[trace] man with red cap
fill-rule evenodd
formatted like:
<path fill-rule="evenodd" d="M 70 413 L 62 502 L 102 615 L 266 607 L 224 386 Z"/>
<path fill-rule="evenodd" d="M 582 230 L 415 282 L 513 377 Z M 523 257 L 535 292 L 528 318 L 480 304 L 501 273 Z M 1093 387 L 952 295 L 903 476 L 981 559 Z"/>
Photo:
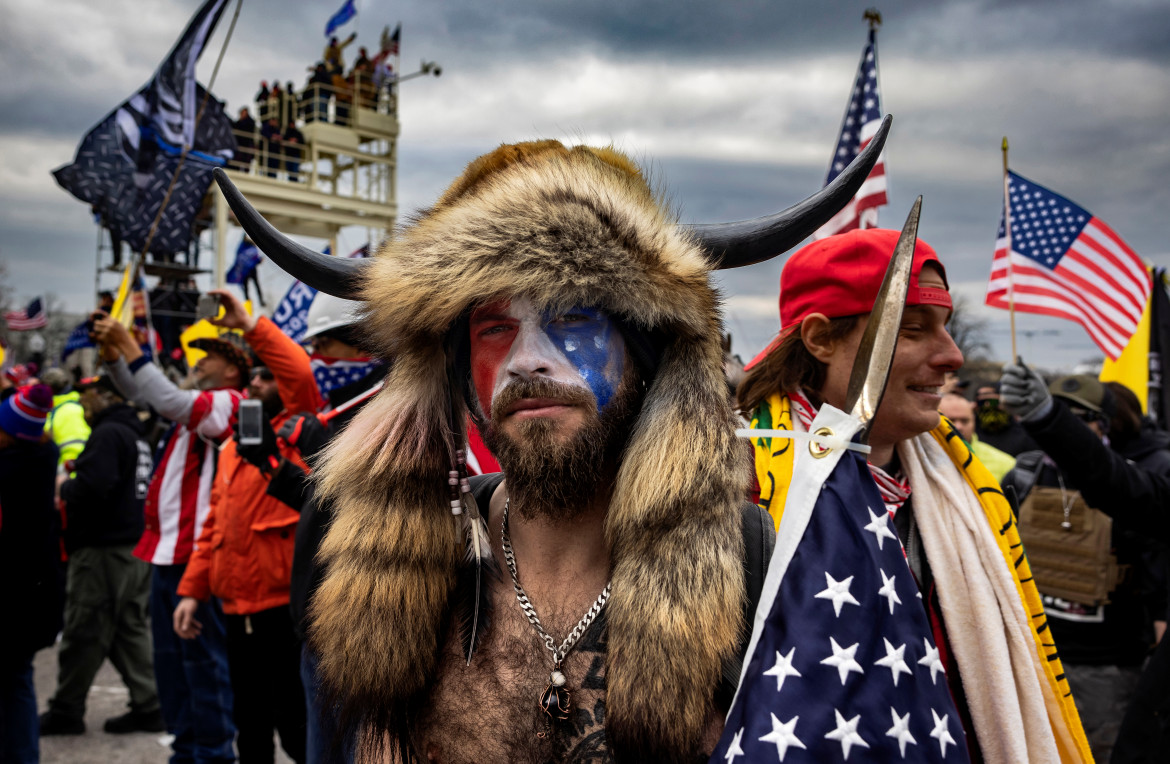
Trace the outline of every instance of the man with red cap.
<path fill-rule="evenodd" d="M 937 409 L 946 375 L 962 366 L 963 356 L 946 329 L 952 308 L 945 271 L 934 250 L 920 239 L 915 248 L 907 299 L 886 390 L 869 432 L 870 470 L 884 502 L 865 529 L 879 538 L 901 541 L 939 647 L 905 655 L 913 670 L 944 671 L 965 729 L 973 761 L 1087 761 L 1091 759 L 1007 503 L 995 481 Z M 748 374 L 737 390 L 741 412 L 751 417 L 752 428 L 807 431 L 822 404 L 844 409 L 855 356 L 900 233 L 870 228 L 818 240 L 794 254 L 784 266 L 780 282 L 781 333 L 748 367 Z M 795 450 L 790 439 L 753 439 L 760 506 L 770 511 L 779 529 L 792 474 Z"/>

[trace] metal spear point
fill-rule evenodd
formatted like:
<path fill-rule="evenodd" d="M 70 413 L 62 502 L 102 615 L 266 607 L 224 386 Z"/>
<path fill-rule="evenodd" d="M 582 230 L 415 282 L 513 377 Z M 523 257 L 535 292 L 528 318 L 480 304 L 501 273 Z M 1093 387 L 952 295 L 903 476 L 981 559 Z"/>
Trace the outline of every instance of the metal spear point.
<path fill-rule="evenodd" d="M 847 393 L 845 409 L 863 422 L 858 434 L 861 443 L 867 443 L 871 424 L 879 406 L 885 390 L 896 347 L 911 275 L 922 197 L 918 196 L 905 223 L 871 312 L 852 367 Z"/>

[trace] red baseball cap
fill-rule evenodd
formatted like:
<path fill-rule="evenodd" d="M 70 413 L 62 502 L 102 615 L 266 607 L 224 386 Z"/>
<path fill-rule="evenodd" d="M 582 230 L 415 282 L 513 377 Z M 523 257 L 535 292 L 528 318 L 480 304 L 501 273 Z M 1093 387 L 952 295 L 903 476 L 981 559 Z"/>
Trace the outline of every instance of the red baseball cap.
<path fill-rule="evenodd" d="M 815 241 L 793 254 L 785 264 L 781 274 L 779 304 L 781 330 L 769 346 L 744 367 L 749 369 L 761 362 L 781 341 L 809 315 L 817 313 L 833 318 L 864 314 L 871 312 L 900 235 L 899 231 L 883 229 L 859 229 Z M 906 305 L 935 305 L 952 308 L 952 301 L 947 289 L 918 286 L 918 276 L 928 262 L 938 268 L 946 285 L 945 269 L 930 245 L 919 238 L 916 242 Z"/>

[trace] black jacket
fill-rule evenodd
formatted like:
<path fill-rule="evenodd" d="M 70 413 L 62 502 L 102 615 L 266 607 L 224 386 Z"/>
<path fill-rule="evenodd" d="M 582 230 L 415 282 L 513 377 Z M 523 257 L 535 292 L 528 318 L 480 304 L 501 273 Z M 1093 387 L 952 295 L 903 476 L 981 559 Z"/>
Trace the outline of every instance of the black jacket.
<path fill-rule="evenodd" d="M 1062 658 L 1069 664 L 1136 665 L 1146 656 L 1147 642 L 1144 637 L 1145 601 L 1149 599 L 1150 573 L 1143 561 L 1149 537 L 1170 528 L 1170 505 L 1160 503 L 1158 496 L 1170 497 L 1170 454 L 1159 455 L 1164 433 L 1153 430 L 1122 445 L 1122 454 L 1109 447 L 1069 411 L 1063 402 L 1054 401 L 1053 411 L 1041 421 L 1024 425 L 1055 465 L 1043 463 L 1040 451 L 1021 454 L 1016 468 L 1004 478 L 1004 488 L 1014 487 L 1021 501 L 1033 484 L 1058 486 L 1057 468 L 1067 488 L 1079 490 L 1087 504 L 1113 517 L 1112 547 L 1119 563 L 1130 567 L 1130 571 L 1110 596 L 1109 603 L 1097 609 L 1047 597 L 1043 598 L 1055 641 L 1060 647 Z M 1137 465 L 1126 456 L 1136 456 L 1143 462 Z"/>
<path fill-rule="evenodd" d="M 1025 424 L 1026 430 L 1044 452 L 1060 465 L 1070 484 L 1080 491 L 1087 504 L 1109 515 L 1135 532 L 1170 544 L 1170 476 L 1147 470 L 1132 463 L 1124 456 L 1114 451 L 1073 415 L 1061 401 L 1054 399 L 1052 411 L 1039 421 Z"/>
<path fill-rule="evenodd" d="M 59 544 L 60 519 L 54 505 L 54 488 L 57 469 L 58 449 L 51 441 L 35 443 L 18 440 L 14 445 L 0 450 L 0 625 L 0 673 L 30 658 L 36 650 L 51 645 L 62 625 L 62 611 L 64 596 L 64 577 Z"/>
<path fill-rule="evenodd" d="M 143 506 L 150 480 L 152 464 L 151 452 L 144 438 L 143 427 L 134 408 L 123 402 L 109 406 L 96 416 L 90 438 L 75 464 L 75 477 L 62 484 L 60 495 L 66 506 L 66 523 L 64 538 L 67 552 L 84 547 L 104 547 L 137 543 L 142 534 L 144 526 Z"/>

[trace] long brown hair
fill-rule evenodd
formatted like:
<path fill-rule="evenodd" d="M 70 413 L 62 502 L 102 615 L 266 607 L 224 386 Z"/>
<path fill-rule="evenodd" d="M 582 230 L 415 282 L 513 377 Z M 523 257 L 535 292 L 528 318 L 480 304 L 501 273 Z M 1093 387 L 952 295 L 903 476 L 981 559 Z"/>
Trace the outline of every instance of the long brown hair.
<path fill-rule="evenodd" d="M 771 395 L 777 392 L 787 393 L 799 388 L 812 392 L 819 392 L 825 381 L 826 365 L 814 357 L 803 342 L 799 326 L 792 328 L 776 348 L 769 353 L 762 361 L 751 369 L 736 390 L 739 411 L 750 417 L 753 411 Z M 821 336 L 822 341 L 835 342 L 844 339 L 856 326 L 860 316 L 855 315 L 830 319 Z"/>

